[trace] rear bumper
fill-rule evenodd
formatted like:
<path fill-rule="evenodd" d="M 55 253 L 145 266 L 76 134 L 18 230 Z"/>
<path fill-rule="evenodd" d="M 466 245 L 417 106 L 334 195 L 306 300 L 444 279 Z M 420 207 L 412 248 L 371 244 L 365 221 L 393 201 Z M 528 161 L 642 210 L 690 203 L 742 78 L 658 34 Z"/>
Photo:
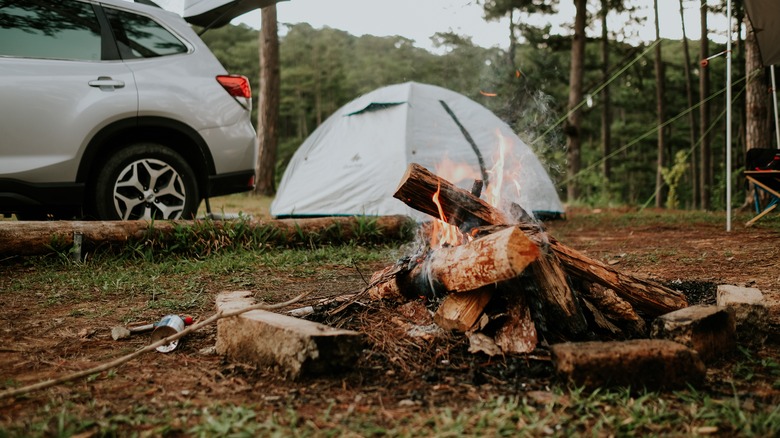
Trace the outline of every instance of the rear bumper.
<path fill-rule="evenodd" d="M 217 175 L 209 177 L 209 186 L 205 197 L 214 197 L 253 190 L 255 186 L 255 174 L 254 170 L 243 171 Z"/>

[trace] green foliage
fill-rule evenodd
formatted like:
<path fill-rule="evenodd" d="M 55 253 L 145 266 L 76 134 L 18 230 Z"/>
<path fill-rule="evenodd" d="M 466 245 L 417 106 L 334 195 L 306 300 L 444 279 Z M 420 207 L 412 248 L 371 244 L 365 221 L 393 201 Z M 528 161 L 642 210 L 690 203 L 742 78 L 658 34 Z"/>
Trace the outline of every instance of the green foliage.
<path fill-rule="evenodd" d="M 688 156 L 687 152 L 681 150 L 676 153 L 674 165 L 670 168 L 665 167 L 661 169 L 664 181 L 669 190 L 667 196 L 666 207 L 670 209 L 675 209 L 679 208 L 679 200 L 677 191 L 680 180 L 688 169 L 689 164 L 687 160 Z"/>

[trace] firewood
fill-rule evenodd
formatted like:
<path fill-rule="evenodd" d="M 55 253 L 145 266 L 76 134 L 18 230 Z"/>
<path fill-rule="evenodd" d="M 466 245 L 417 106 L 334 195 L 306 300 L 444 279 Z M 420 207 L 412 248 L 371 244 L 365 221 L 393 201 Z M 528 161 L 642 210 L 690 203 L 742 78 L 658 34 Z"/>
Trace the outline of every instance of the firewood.
<path fill-rule="evenodd" d="M 440 220 L 438 209 L 432 199 L 434 194 L 439 191 L 439 198 L 442 208 L 447 216 L 445 222 L 459 227 L 466 226 L 470 228 L 482 225 L 501 224 L 509 223 L 505 215 L 468 191 L 457 187 L 448 181 L 437 176 L 419 164 L 411 163 L 393 196 L 413 208 Z"/>
<path fill-rule="evenodd" d="M 647 315 L 653 317 L 686 307 L 688 306 L 687 300 L 683 294 L 652 280 L 620 272 L 609 266 L 597 260 L 588 257 L 582 253 L 564 245 L 550 236 L 550 246 L 560 258 L 570 275 L 576 276 L 581 279 L 602 285 L 615 291 L 619 296 L 627 301 L 636 309 L 643 312 Z"/>
<path fill-rule="evenodd" d="M 610 323 L 615 325 L 623 332 L 633 337 L 645 337 L 647 329 L 645 321 L 636 312 L 632 305 L 621 298 L 611 289 L 598 285 L 592 285 L 589 287 L 584 287 L 579 290 L 585 299 L 592 303 L 599 311 L 602 316 Z"/>
<path fill-rule="evenodd" d="M 443 220 L 464 230 L 474 229 L 477 233 L 481 227 L 500 225 L 509 225 L 512 221 L 505 214 L 468 191 L 458 188 L 419 165 L 411 162 L 394 196 L 416 210 L 439 218 L 439 211 L 432 199 L 434 194 L 439 191 L 438 199 L 444 213 Z M 552 337 L 580 339 L 587 330 L 587 322 L 571 289 L 563 269 L 555 254 L 549 251 L 543 251 L 543 255 L 532 265 L 533 277 L 539 286 L 539 297 L 545 309 L 543 315 L 549 315 L 556 324 L 544 324 Z M 545 247 L 546 233 L 539 232 L 538 227 L 527 224 L 523 230 L 538 246 Z"/>
<path fill-rule="evenodd" d="M 485 307 L 489 302 L 493 295 L 495 287 L 487 286 L 474 291 L 450 294 L 442 301 L 434 315 L 434 322 L 442 328 L 446 330 L 454 330 L 464 332 L 471 330 L 482 314 Z"/>
<path fill-rule="evenodd" d="M 481 287 L 513 278 L 522 273 L 529 264 L 536 260 L 539 255 L 539 248 L 532 242 L 519 230 L 515 228 L 508 228 L 503 230 L 475 240 L 463 245 L 441 248 L 431 253 L 428 262 L 432 277 L 445 290 L 449 292 L 462 292 L 475 290 Z"/>
<path fill-rule="evenodd" d="M 610 288 L 636 308 L 644 312 L 649 316 L 656 316 L 688 306 L 683 294 L 651 280 L 619 272 L 608 266 L 560 243 L 537 225 L 526 221 L 521 221 L 518 226 L 532 239 L 541 245 L 547 245 L 560 261 L 567 274 L 589 282 L 594 282 Z M 432 195 L 441 187 L 438 198 L 447 222 L 460 227 L 467 222 L 471 226 L 499 225 L 512 223 L 503 213 L 467 191 L 458 188 L 416 164 L 411 163 L 394 196 L 415 209 L 439 217 L 438 210 L 432 200 Z M 579 309 L 576 299 L 569 291 L 560 296 L 554 290 L 542 292 L 549 298 L 549 303 L 555 303 L 561 299 L 563 303 L 554 305 L 561 315 L 565 315 L 575 309 Z M 569 315 L 561 322 L 579 329 L 584 318 L 581 311 Z"/>
<path fill-rule="evenodd" d="M 514 293 L 516 294 L 503 294 L 507 300 L 507 319 L 498 330 L 494 338 L 495 342 L 501 349 L 505 353 L 513 353 L 520 354 L 529 353 L 533 351 L 538 343 L 538 334 L 528 304 L 528 299 L 522 294 Z"/>

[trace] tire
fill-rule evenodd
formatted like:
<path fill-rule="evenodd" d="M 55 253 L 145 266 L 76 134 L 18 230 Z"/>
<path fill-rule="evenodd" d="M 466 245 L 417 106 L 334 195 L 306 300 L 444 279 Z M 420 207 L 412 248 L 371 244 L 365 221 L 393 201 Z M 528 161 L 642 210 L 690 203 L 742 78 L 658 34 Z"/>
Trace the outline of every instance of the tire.
<path fill-rule="evenodd" d="M 162 145 L 151 143 L 138 143 L 123 149 L 108 158 L 99 171 L 93 189 L 95 210 L 99 220 L 130 220 L 145 219 L 149 220 L 188 219 L 194 217 L 200 202 L 195 174 L 189 164 L 176 152 Z"/>

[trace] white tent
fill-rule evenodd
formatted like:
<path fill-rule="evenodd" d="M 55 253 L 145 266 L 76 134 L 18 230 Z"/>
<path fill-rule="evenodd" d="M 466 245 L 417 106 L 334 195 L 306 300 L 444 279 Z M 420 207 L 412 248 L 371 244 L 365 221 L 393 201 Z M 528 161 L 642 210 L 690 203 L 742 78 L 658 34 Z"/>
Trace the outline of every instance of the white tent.
<path fill-rule="evenodd" d="M 527 211 L 540 215 L 560 215 L 564 211 L 555 188 L 544 167 L 529 146 L 522 142 L 507 124 L 482 105 L 458 93 L 437 86 L 409 82 L 384 87 L 364 95 L 341 107 L 310 135 L 294 154 L 284 174 L 276 196 L 271 206 L 271 214 L 275 217 L 330 216 L 337 215 L 389 215 L 402 214 L 421 219 L 426 217 L 392 197 L 409 163 L 417 163 L 444 177 L 436 168 L 444 162 L 467 164 L 471 171 L 467 178 L 459 183 L 451 177 L 447 179 L 469 190 L 475 178 L 495 183 L 501 177 L 490 172 L 499 156 L 498 146 L 502 143 L 511 149 L 511 156 L 504 160 L 515 163 L 516 169 L 511 176 L 518 182 L 517 186 L 505 184 L 504 199 L 518 203 Z"/>

